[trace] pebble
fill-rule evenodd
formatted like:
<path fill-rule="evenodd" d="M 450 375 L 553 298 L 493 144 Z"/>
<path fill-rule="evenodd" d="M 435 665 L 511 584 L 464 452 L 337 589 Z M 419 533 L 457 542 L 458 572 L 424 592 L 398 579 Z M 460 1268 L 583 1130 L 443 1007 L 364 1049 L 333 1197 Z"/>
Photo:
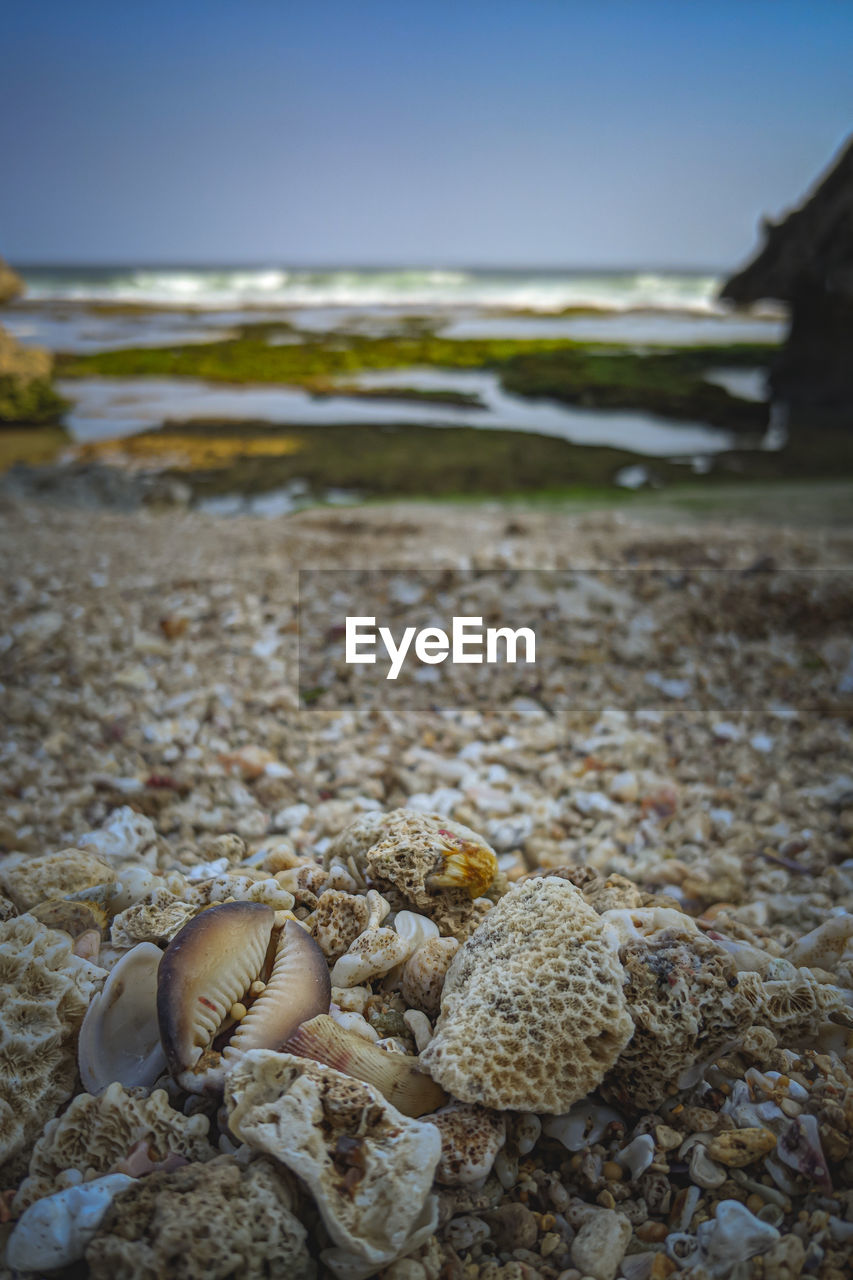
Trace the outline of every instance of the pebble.
<path fill-rule="evenodd" d="M 708 1156 L 726 1167 L 742 1168 L 769 1154 L 776 1147 L 776 1135 L 768 1129 L 757 1127 L 749 1127 L 722 1133 L 712 1139 L 708 1146 Z"/>
<path fill-rule="evenodd" d="M 632 1233 L 631 1225 L 626 1216 L 606 1209 L 599 1211 L 581 1226 L 571 1246 L 572 1260 L 583 1273 L 593 1276 L 597 1280 L 615 1280 Z"/>

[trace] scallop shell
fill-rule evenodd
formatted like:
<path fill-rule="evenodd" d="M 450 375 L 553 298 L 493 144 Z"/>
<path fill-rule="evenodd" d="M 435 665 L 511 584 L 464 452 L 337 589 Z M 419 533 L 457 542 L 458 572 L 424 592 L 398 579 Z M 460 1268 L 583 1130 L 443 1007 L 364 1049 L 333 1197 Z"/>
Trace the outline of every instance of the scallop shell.
<path fill-rule="evenodd" d="M 303 1023 L 283 1047 L 285 1052 L 324 1064 L 375 1087 L 402 1114 L 414 1118 L 436 1110 L 447 1102 L 447 1096 L 443 1089 L 418 1067 L 415 1059 L 396 1053 L 388 1053 L 355 1033 L 342 1027 L 331 1016 L 321 1015 Z"/>

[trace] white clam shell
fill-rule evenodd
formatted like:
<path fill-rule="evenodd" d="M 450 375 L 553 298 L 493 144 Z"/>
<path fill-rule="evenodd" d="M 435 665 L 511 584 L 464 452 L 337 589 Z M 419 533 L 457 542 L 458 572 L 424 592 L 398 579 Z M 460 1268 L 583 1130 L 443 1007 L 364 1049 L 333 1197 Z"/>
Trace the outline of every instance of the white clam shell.
<path fill-rule="evenodd" d="M 163 952 L 153 943 L 143 942 L 126 953 L 112 969 L 102 991 L 94 996 L 83 1020 L 78 1039 L 78 1063 L 83 1087 L 93 1095 L 115 1081 L 127 1087 L 152 1085 L 166 1069 L 166 1058 L 161 1046 L 157 1015 L 157 975 Z"/>
<path fill-rule="evenodd" d="M 397 913 L 394 922 L 394 928 L 401 938 L 409 944 L 409 955 L 413 954 L 415 950 L 428 940 L 440 936 L 438 925 L 432 919 L 420 914 L 405 910 Z"/>

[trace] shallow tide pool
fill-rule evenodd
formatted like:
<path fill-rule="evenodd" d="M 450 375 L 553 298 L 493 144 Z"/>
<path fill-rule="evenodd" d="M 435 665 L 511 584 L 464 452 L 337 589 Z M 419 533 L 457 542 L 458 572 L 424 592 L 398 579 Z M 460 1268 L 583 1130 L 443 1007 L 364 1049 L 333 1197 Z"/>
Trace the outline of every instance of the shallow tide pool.
<path fill-rule="evenodd" d="M 75 402 L 66 420 L 75 441 L 82 443 L 124 436 L 170 423 L 205 418 L 304 426 L 349 423 L 419 424 L 517 430 L 562 438 L 577 444 L 602 445 L 660 457 L 715 453 L 747 443 L 744 438 L 698 423 L 669 421 L 638 412 L 593 410 L 509 395 L 501 389 L 498 379 L 493 373 L 420 369 L 384 371 L 361 376 L 358 384 L 364 387 L 459 391 L 479 397 L 482 408 L 364 398 L 342 395 L 315 397 L 299 389 L 263 386 L 235 387 L 188 379 L 117 379 L 101 378 L 66 380 L 58 383 L 60 393 Z"/>

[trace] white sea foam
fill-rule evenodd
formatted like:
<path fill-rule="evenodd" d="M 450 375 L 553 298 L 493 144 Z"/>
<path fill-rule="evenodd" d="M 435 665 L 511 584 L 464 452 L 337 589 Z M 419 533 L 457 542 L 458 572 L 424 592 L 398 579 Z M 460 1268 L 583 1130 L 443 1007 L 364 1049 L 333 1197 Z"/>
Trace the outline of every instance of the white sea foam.
<path fill-rule="evenodd" d="M 721 279 L 713 274 L 666 272 L 500 271 L 353 269 L 327 270 L 268 268 L 229 269 L 135 268 L 109 269 L 32 269 L 24 273 L 32 300 L 126 302 L 217 310 L 230 307 L 481 308 L 554 314 L 569 308 L 587 308 L 614 313 L 643 309 L 699 316 L 726 314 L 716 298 Z"/>

